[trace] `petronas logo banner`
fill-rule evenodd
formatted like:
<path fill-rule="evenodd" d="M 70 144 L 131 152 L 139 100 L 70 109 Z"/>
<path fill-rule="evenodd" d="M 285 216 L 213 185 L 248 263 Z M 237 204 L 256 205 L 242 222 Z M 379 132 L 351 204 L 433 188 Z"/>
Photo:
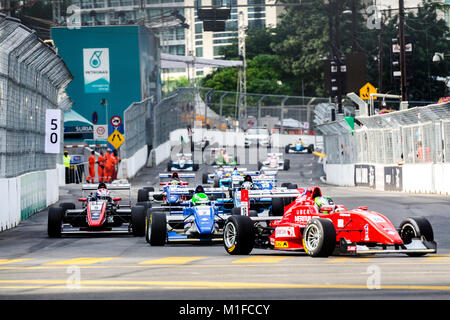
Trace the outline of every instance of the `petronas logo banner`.
<path fill-rule="evenodd" d="M 110 78 L 109 55 L 109 48 L 89 48 L 87 49 L 83 49 L 83 59 L 84 73 L 85 93 L 101 93 L 110 92 Z"/>

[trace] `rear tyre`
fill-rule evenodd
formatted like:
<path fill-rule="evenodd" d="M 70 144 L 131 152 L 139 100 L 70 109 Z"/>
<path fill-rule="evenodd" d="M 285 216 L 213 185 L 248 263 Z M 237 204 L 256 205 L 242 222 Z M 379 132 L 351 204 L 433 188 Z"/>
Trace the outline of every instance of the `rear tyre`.
<path fill-rule="evenodd" d="M 199 164 L 193 164 L 193 171 L 198 171 L 199 167 Z"/>
<path fill-rule="evenodd" d="M 76 208 L 74 203 L 60 203 L 59 207 L 61 207 L 62 208 L 64 213 L 68 210 L 72 210 Z"/>
<path fill-rule="evenodd" d="M 146 211 L 144 206 L 136 206 L 131 208 L 131 220 L 133 236 L 137 237 L 141 237 L 145 235 L 145 211 Z"/>
<path fill-rule="evenodd" d="M 248 255 L 252 250 L 254 246 L 255 236 L 255 230 L 253 222 L 250 217 L 244 216 L 239 216 L 238 215 L 229 217 L 225 223 L 223 236 L 224 238 L 224 247 L 227 252 L 231 255 Z"/>
<path fill-rule="evenodd" d="M 308 151 L 308 153 L 312 153 L 314 150 L 314 145 L 312 144 L 310 144 L 307 149 Z"/>
<path fill-rule="evenodd" d="M 286 145 L 288 146 L 285 146 L 285 153 L 288 154 L 290 149 L 290 145 Z"/>
<path fill-rule="evenodd" d="M 285 159 L 284 162 L 283 166 L 283 170 L 287 171 L 288 170 L 290 169 L 290 161 L 289 159 Z"/>
<path fill-rule="evenodd" d="M 208 182 L 208 177 L 209 179 L 208 174 L 209 173 L 203 173 L 202 176 L 202 182 L 203 184 L 207 184 Z"/>
<path fill-rule="evenodd" d="M 233 209 L 232 207 L 231 214 L 231 215 L 235 216 L 236 215 L 241 215 L 241 208 L 235 207 Z"/>
<path fill-rule="evenodd" d="M 155 188 L 154 190 L 154 187 L 144 187 L 142 188 L 148 192 L 154 192 Z"/>
<path fill-rule="evenodd" d="M 152 207 L 152 203 L 149 201 L 146 201 L 142 202 L 136 202 L 135 206 L 141 206 L 145 208 L 145 212 L 150 208 Z"/>
<path fill-rule="evenodd" d="M 272 209 L 271 216 L 283 216 L 284 214 L 284 209 L 285 205 L 284 202 L 284 198 L 273 198 L 272 201 Z"/>
<path fill-rule="evenodd" d="M 257 162 L 258 171 L 261 170 L 262 166 L 263 168 L 263 163 L 260 161 Z"/>
<path fill-rule="evenodd" d="M 137 201 L 140 202 L 144 202 L 149 201 L 149 191 L 148 191 L 145 189 L 139 189 L 138 192 L 137 197 Z"/>
<path fill-rule="evenodd" d="M 167 164 L 167 171 L 170 172 L 172 167 L 172 164 L 170 160 Z"/>
<path fill-rule="evenodd" d="M 50 207 L 48 211 L 48 236 L 52 238 L 57 238 L 61 237 L 63 219 L 64 213 L 64 209 L 60 207 Z"/>
<path fill-rule="evenodd" d="M 165 213 L 159 212 L 153 212 L 150 210 L 148 210 L 147 213 L 145 233 L 146 239 L 148 243 L 152 246 L 164 246 L 167 236 L 167 224 L 166 217 Z"/>
<path fill-rule="evenodd" d="M 327 257 L 333 254 L 333 252 L 336 246 L 336 233 L 335 228 L 333 224 L 330 220 L 321 218 L 312 218 L 307 224 L 304 230 L 303 235 L 303 243 L 304 249 L 310 256 L 315 257 Z"/>
<path fill-rule="evenodd" d="M 405 244 L 409 244 L 415 238 L 423 239 L 427 241 L 434 241 L 434 233 L 432 227 L 430 223 L 426 218 L 422 217 L 410 217 L 403 220 L 400 225 L 399 230 L 400 228 L 399 234 L 404 243 Z M 409 256 L 422 256 L 427 253 L 408 253 Z"/>

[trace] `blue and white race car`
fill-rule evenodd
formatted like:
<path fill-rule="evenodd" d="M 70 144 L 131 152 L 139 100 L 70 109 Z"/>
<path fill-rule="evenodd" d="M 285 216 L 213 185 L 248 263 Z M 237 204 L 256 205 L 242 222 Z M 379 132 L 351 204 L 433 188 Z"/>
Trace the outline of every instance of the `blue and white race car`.
<path fill-rule="evenodd" d="M 202 178 L 202 184 L 213 184 L 213 187 L 217 188 L 218 187 L 225 187 L 230 188 L 235 177 L 243 176 L 247 169 L 248 168 L 241 168 L 229 166 L 223 166 L 213 166 L 217 169 L 212 173 L 203 173 Z"/>
<path fill-rule="evenodd" d="M 192 158 L 192 154 L 190 154 L 178 153 L 175 160 L 170 159 L 167 164 L 167 170 L 168 172 L 173 171 L 198 171 L 199 167 L 199 163 L 195 164 Z"/>
<path fill-rule="evenodd" d="M 229 214 L 224 213 L 220 206 L 216 206 L 216 197 L 220 198 L 224 196 L 222 189 L 206 189 L 199 185 L 195 190 L 187 188 L 177 190 L 172 192 L 172 196 L 191 198 L 191 200 L 182 201 L 177 203 L 176 206 L 171 206 L 164 208 L 153 207 L 147 211 L 145 227 L 145 236 L 148 243 L 153 246 L 161 246 L 167 243 L 186 241 L 202 241 L 206 242 L 219 241 L 223 241 L 223 225 Z M 207 195 L 212 196 L 211 199 Z M 201 201 L 193 201 L 197 199 Z"/>
<path fill-rule="evenodd" d="M 302 153 L 312 153 L 314 150 L 314 144 L 312 144 L 306 145 L 300 138 L 298 142 L 294 144 L 290 144 L 285 146 L 285 153 L 299 154 Z"/>

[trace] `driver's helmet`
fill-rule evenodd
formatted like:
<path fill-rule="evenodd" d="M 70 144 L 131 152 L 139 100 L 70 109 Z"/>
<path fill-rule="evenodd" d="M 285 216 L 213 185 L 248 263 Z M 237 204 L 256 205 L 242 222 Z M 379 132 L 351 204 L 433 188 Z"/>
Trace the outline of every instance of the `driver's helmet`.
<path fill-rule="evenodd" d="M 336 206 L 334 202 L 330 197 L 326 196 L 320 196 L 315 198 L 315 205 L 317 205 L 319 212 L 326 213 L 331 213 L 335 211 Z M 322 211 L 322 207 L 331 207 L 332 209 L 332 211 Z"/>
<path fill-rule="evenodd" d="M 170 185 L 179 185 L 180 183 L 180 181 L 175 179 L 170 181 Z"/>
<path fill-rule="evenodd" d="M 109 190 L 108 190 L 105 188 L 98 188 L 96 192 L 96 199 L 99 200 L 101 199 L 106 200 L 110 198 L 110 195 Z"/>
<path fill-rule="evenodd" d="M 253 183 L 250 181 L 244 181 L 241 186 L 241 189 L 245 190 L 249 190 L 253 189 Z"/>
<path fill-rule="evenodd" d="M 105 183 L 103 182 L 99 183 L 99 184 L 97 188 L 98 189 L 107 189 L 107 187 Z"/>
<path fill-rule="evenodd" d="M 204 189 L 202 185 L 198 185 L 195 190 L 194 192 L 195 194 L 200 193 L 204 193 Z"/>
<path fill-rule="evenodd" d="M 171 176 L 171 179 L 175 179 L 179 180 L 179 176 L 177 172 L 173 172 Z"/>
<path fill-rule="evenodd" d="M 253 182 L 252 177 L 250 175 L 247 175 L 244 177 L 244 181 L 247 182 Z"/>
<path fill-rule="evenodd" d="M 206 205 L 209 203 L 209 199 L 207 195 L 204 193 L 195 193 L 192 198 L 192 204 L 193 206 Z"/>

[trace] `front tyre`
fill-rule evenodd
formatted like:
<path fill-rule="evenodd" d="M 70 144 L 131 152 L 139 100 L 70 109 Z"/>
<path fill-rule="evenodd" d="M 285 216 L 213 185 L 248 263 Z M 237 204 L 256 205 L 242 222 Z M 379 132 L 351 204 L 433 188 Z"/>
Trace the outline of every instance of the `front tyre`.
<path fill-rule="evenodd" d="M 252 250 L 254 246 L 255 236 L 255 230 L 253 222 L 249 217 L 245 216 L 237 215 L 229 217 L 225 223 L 223 235 L 224 241 L 224 247 L 227 252 L 231 255 L 248 255 Z"/>
<path fill-rule="evenodd" d="M 335 228 L 333 224 L 330 220 L 321 218 L 314 218 L 309 221 L 304 230 L 303 235 L 303 241 L 304 249 L 310 256 L 315 257 L 326 257 L 331 256 L 336 246 L 336 233 Z"/>
<path fill-rule="evenodd" d="M 48 213 L 48 236 L 52 238 L 57 238 L 61 237 L 62 228 L 64 212 L 64 209 L 60 207 L 50 207 Z"/>
<path fill-rule="evenodd" d="M 143 206 L 136 206 L 131 208 L 131 220 L 133 236 L 137 237 L 141 237 L 145 235 L 145 212 L 146 208 Z"/>
<path fill-rule="evenodd" d="M 147 213 L 145 233 L 146 240 L 150 245 L 155 246 L 164 246 L 167 236 L 167 223 L 166 214 L 161 212 L 153 212 L 149 209 Z"/>
<path fill-rule="evenodd" d="M 422 217 L 410 217 L 403 220 L 400 225 L 399 230 L 399 234 L 404 244 L 410 244 L 414 238 L 418 239 L 422 239 L 430 242 L 434 240 L 434 233 L 432 227 L 430 223 L 426 218 Z M 408 253 L 409 256 L 422 256 L 427 253 Z"/>

